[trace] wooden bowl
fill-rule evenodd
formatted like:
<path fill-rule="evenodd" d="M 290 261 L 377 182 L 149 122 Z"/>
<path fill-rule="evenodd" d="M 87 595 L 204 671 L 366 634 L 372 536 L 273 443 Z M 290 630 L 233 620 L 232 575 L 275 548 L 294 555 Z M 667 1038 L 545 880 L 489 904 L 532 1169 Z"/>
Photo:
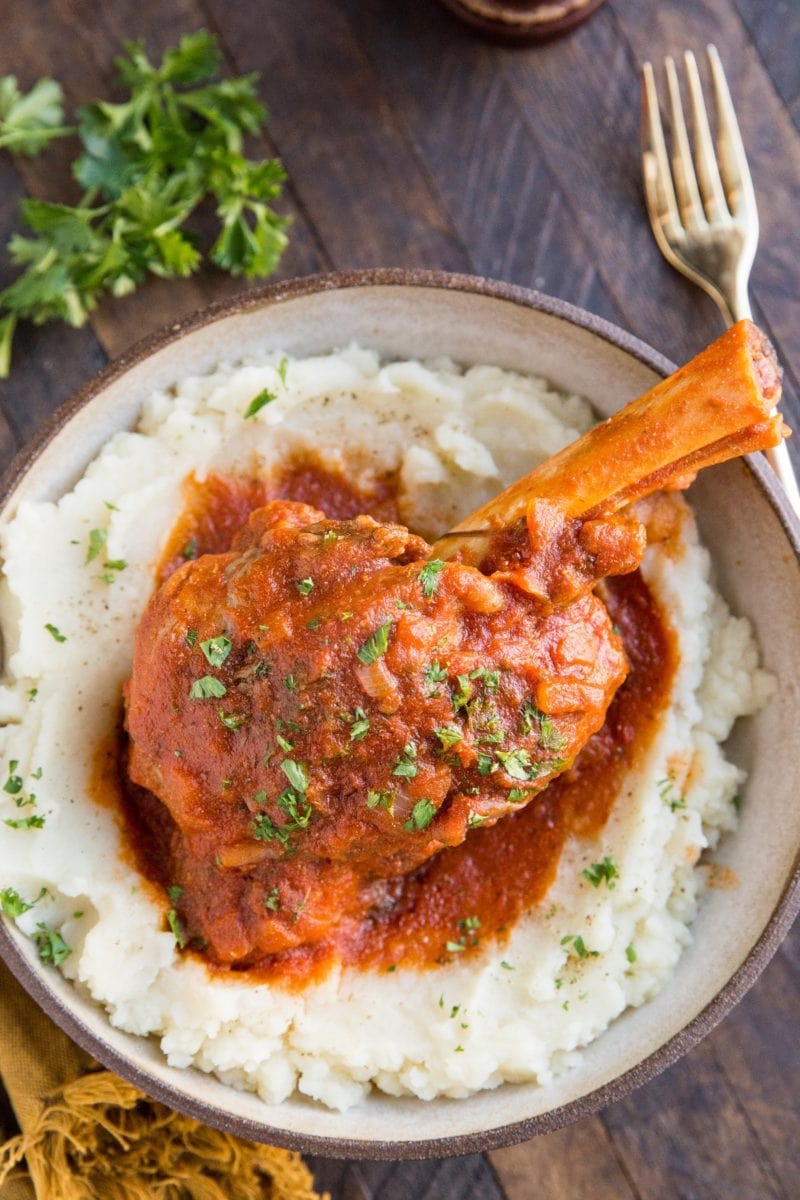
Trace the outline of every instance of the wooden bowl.
<path fill-rule="evenodd" d="M 704 474 L 690 494 L 722 588 L 734 611 L 748 615 L 755 626 L 766 664 L 778 679 L 779 695 L 765 712 L 738 725 L 732 755 L 749 773 L 739 829 L 724 840 L 724 860 L 740 878 L 738 889 L 707 893 L 693 927 L 694 943 L 685 950 L 671 979 L 653 1001 L 624 1014 L 584 1051 L 581 1065 L 546 1086 L 507 1084 L 464 1100 L 395 1099 L 375 1092 L 360 1106 L 340 1114 L 294 1096 L 278 1106 L 231 1089 L 208 1074 L 169 1067 L 156 1044 L 112 1028 L 105 1014 L 51 967 L 42 966 L 31 943 L 11 925 L 0 931 L 0 952 L 31 995 L 64 1030 L 101 1062 L 167 1105 L 241 1136 L 329 1156 L 398 1159 L 469 1153 L 526 1139 L 588 1115 L 661 1072 L 715 1026 L 760 975 L 800 907 L 800 806 L 796 803 L 797 727 L 800 720 L 800 527 L 761 456 L 724 465 Z M 391 357 L 448 355 L 461 363 L 491 362 L 513 370 L 544 375 L 559 387 L 586 396 L 606 416 L 672 369 L 667 361 L 630 335 L 566 303 L 509 285 L 461 276 L 397 270 L 315 277 L 250 292 L 235 302 L 211 308 L 139 344 L 61 408 L 14 464 L 5 482 L 0 521 L 7 522 L 22 499 L 55 499 L 72 486 L 109 435 L 134 423 L 144 396 L 187 375 L 205 372 L 220 360 L 274 349 L 305 356 L 356 341 Z"/>

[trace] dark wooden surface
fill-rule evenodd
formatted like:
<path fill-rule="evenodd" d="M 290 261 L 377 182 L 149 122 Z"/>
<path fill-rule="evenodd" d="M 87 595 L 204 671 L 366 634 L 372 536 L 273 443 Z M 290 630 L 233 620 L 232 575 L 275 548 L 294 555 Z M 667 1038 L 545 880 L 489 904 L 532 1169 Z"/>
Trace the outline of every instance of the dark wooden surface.
<path fill-rule="evenodd" d="M 273 114 L 262 149 L 280 154 L 291 176 L 284 207 L 295 219 L 280 277 L 333 268 L 402 265 L 475 272 L 539 288 L 615 320 L 675 360 L 686 359 L 721 328 L 715 307 L 660 260 L 643 211 L 638 156 L 638 63 L 714 40 L 728 69 L 756 181 L 763 235 L 752 281 L 753 309 L 780 349 L 786 371 L 787 411 L 800 428 L 800 300 L 797 219 L 800 172 L 800 7 L 792 0 L 612 0 L 584 27 L 565 39 L 536 49 L 508 49 L 484 43 L 462 29 L 432 0 L 89 0 L 0 0 L 0 73 L 15 72 L 25 86 L 44 73 L 59 77 L 73 103 L 109 93 L 112 57 L 124 38 L 143 37 L 154 52 L 200 26 L 217 32 L 231 70 L 262 72 L 262 96 Z M 622 1102 L 567 1130 L 485 1156 L 408 1164 L 315 1162 L 318 1181 L 337 1200 L 443 1200 L 788 1200 L 800 1196 L 800 1053 L 798 1047 L 800 937 L 795 929 L 754 989 L 716 1031 L 672 1069 Z M 59 402 L 141 334 L 241 286 L 211 269 L 189 281 L 149 284 L 139 295 L 105 306 L 84 330 L 25 328 L 18 337 L 13 375 L 0 392 L 0 462 L 5 464 Z M 24 192 L 55 199 L 71 195 L 67 146 L 56 146 L 38 160 L 0 160 L 0 235 L 5 242 Z M 0 254 L 0 284 L 12 276 L 6 257 Z"/>

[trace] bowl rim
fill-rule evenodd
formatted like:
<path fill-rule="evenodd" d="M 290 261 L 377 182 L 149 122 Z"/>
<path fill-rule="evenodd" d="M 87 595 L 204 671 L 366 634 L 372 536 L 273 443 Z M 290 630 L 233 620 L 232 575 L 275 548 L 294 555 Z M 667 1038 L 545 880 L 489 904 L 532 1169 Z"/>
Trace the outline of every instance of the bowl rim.
<path fill-rule="evenodd" d="M 83 1049 L 152 1098 L 208 1125 L 243 1138 L 331 1158 L 373 1160 L 411 1160 L 470 1154 L 495 1149 L 555 1131 L 591 1115 L 654 1078 L 710 1033 L 753 985 L 772 958 L 800 909 L 800 854 L 770 918 L 744 960 L 707 1006 L 666 1042 L 622 1074 L 590 1092 L 546 1112 L 486 1130 L 422 1140 L 386 1141 L 296 1133 L 227 1112 L 153 1077 L 107 1043 L 67 1007 L 21 949 L 21 933 L 12 934 L 7 919 L 0 921 L 0 955 L 21 985 L 50 1018 Z M 188 334 L 223 319 L 322 292 L 380 286 L 417 287 L 469 293 L 503 300 L 550 315 L 595 335 L 663 376 L 676 369 L 673 363 L 644 342 L 610 322 L 568 302 L 531 289 L 478 276 L 419 269 L 390 268 L 314 274 L 248 290 L 237 297 L 216 302 L 139 340 L 59 406 L 16 455 L 0 479 L 0 514 L 4 512 L 26 472 L 78 411 L 140 362 Z M 796 559 L 800 561 L 800 523 L 773 473 L 760 453 L 742 460 L 773 508 Z"/>

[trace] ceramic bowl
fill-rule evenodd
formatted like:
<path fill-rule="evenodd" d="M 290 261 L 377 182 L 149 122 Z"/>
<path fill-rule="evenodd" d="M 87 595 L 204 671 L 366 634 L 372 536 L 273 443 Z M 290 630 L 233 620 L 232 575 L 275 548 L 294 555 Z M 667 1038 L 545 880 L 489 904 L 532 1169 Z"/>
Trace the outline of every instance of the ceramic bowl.
<path fill-rule="evenodd" d="M 419 1101 L 371 1094 L 366 1103 L 341 1114 L 296 1097 L 274 1107 L 196 1070 L 168 1067 L 156 1044 L 112 1028 L 103 1011 L 81 996 L 58 972 L 40 963 L 31 944 L 11 926 L 1 931 L 0 951 L 24 986 L 53 1019 L 98 1060 L 169 1106 L 238 1135 L 329 1156 L 396 1159 L 474 1152 L 554 1130 L 613 1102 L 672 1063 L 716 1024 L 757 979 L 800 906 L 800 806 L 796 805 L 800 663 L 800 528 L 761 456 L 711 469 L 690 494 L 723 591 L 735 612 L 746 614 L 755 625 L 766 665 L 777 677 L 779 693 L 767 712 L 739 724 L 730 751 L 749 774 L 739 829 L 723 843 L 722 858 L 741 880 L 736 890 L 708 892 L 693 928 L 693 939 L 669 982 L 654 1000 L 624 1014 L 584 1052 L 581 1064 L 545 1087 L 507 1084 L 464 1100 Z M 145 341 L 119 360 L 61 409 L 13 466 L 5 486 L 0 522 L 8 521 L 22 499 L 55 499 L 74 484 L 105 439 L 134 423 L 143 397 L 189 374 L 203 373 L 219 360 L 274 349 L 301 356 L 330 350 L 353 341 L 376 348 L 386 357 L 447 355 L 462 363 L 490 362 L 512 370 L 544 375 L 560 388 L 589 397 L 603 417 L 654 384 L 672 365 L 636 339 L 583 311 L 533 292 L 481 279 L 419 272 L 382 271 L 305 279 L 249 293 L 232 304 L 212 308 Z"/>

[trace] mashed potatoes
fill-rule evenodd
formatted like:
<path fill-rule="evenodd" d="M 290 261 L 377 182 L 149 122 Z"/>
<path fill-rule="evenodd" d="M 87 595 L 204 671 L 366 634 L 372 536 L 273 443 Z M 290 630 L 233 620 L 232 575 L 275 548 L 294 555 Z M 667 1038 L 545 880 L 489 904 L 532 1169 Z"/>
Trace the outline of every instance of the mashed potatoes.
<path fill-rule="evenodd" d="M 770 694 L 747 621 L 734 618 L 709 582 L 709 559 L 680 500 L 680 546 L 649 548 L 642 572 L 674 624 L 680 658 L 669 707 L 647 753 L 626 776 L 617 805 L 599 838 L 569 840 L 544 905 L 520 919 L 506 942 L 432 970 L 383 973 L 337 967 L 301 992 L 209 976 L 201 964 L 180 955 L 160 908 L 123 855 L 115 812 L 87 799 L 97 748 L 118 718 L 121 687 L 129 671 L 133 630 L 150 591 L 161 544 L 181 510 L 181 482 L 190 471 L 263 471 L 299 452 L 322 452 L 327 463 L 361 479 L 398 472 L 402 519 L 422 534 L 434 536 L 590 426 L 593 418 L 585 401 L 553 392 L 545 383 L 481 365 L 462 373 L 448 361 L 380 363 L 369 351 L 351 348 L 340 354 L 287 363 L 279 358 L 229 367 L 145 399 L 139 426 L 110 440 L 74 489 L 56 504 L 25 504 L 2 535 L 5 576 L 0 604 L 6 658 L 1 700 L 0 886 L 6 908 L 49 960 L 106 1008 L 115 1026 L 157 1037 L 171 1065 L 198 1067 L 276 1103 L 296 1089 L 334 1108 L 356 1104 L 373 1084 L 391 1094 L 459 1097 L 508 1080 L 545 1082 L 628 1006 L 647 1001 L 668 977 L 687 941 L 703 878 L 697 857 L 735 823 L 741 772 L 719 750 L 735 719 L 762 705 Z M 595 883 L 582 872 L 608 859 L 616 871 Z M 248 417 L 248 406 L 265 388 L 276 397 Z"/>

